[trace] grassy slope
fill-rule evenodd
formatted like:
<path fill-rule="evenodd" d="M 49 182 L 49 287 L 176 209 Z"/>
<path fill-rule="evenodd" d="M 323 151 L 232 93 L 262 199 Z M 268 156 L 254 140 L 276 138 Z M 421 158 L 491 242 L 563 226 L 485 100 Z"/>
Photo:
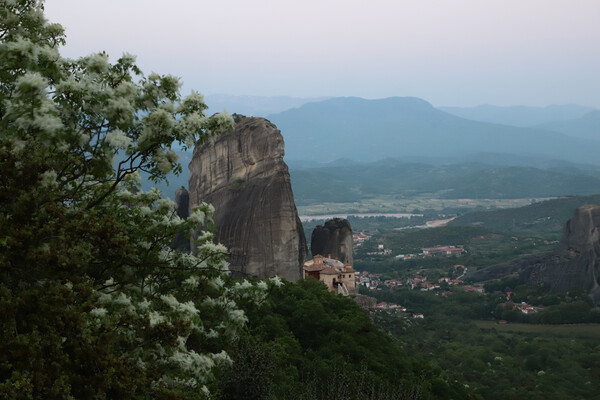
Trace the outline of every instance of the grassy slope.
<path fill-rule="evenodd" d="M 490 229 L 524 235 L 541 234 L 549 238 L 559 238 L 562 234 L 562 230 L 566 222 L 573 214 L 577 207 L 587 204 L 600 204 L 600 194 L 590 196 L 576 196 L 538 202 L 524 207 L 481 212 L 473 212 L 465 214 L 452 221 L 448 226 L 481 226 Z"/>

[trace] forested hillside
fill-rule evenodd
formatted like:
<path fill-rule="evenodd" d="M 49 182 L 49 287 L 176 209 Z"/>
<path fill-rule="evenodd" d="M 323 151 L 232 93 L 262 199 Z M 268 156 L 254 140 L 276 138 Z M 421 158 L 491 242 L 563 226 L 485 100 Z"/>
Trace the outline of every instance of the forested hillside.
<path fill-rule="evenodd" d="M 480 163 L 440 165 L 433 165 L 418 163 L 407 163 L 388 159 L 374 163 L 340 165 L 307 169 L 292 169 L 290 173 L 296 201 L 300 206 L 322 202 L 351 202 L 383 195 L 396 195 L 405 197 L 426 195 L 430 197 L 445 199 L 499 199 L 556 197 L 570 195 L 588 195 L 600 192 L 600 170 L 595 168 L 583 169 L 571 166 L 548 168 L 493 166 Z"/>
<path fill-rule="evenodd" d="M 416 360 L 402 349 L 397 342 L 374 326 L 365 312 L 349 298 L 335 295 L 327 290 L 324 284 L 312 279 L 293 284 L 287 283 L 280 287 L 271 287 L 265 302 L 258 308 L 254 308 L 248 312 L 249 321 L 247 333 L 240 338 L 234 357 L 234 363 L 222 382 L 223 399 L 248 399 L 252 398 L 345 400 L 412 399 L 460 399 L 477 398 L 460 383 L 430 363 Z"/>

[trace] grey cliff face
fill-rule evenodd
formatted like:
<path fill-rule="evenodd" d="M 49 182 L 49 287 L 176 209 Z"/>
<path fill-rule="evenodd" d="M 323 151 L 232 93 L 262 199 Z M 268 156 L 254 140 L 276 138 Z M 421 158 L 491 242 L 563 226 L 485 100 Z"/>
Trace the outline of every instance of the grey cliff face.
<path fill-rule="evenodd" d="M 566 224 L 563 237 L 553 252 L 536 255 L 525 256 L 509 262 L 488 267 L 467 276 L 479 280 L 486 280 L 499 278 L 509 275 L 517 276 L 524 281 L 530 284 L 544 284 L 548 286 L 550 293 L 564 292 L 570 289 L 580 289 L 589 293 L 595 304 L 600 304 L 600 288 L 598 281 L 600 266 L 600 207 L 588 205 L 577 208 L 573 217 Z"/>
<path fill-rule="evenodd" d="M 347 219 L 334 218 L 325 222 L 324 226 L 319 225 L 315 227 L 311 235 L 311 252 L 313 255 L 322 255 L 326 257 L 337 259 L 346 264 L 353 264 L 353 242 L 351 225 Z"/>
<path fill-rule="evenodd" d="M 233 114 L 236 122 L 233 132 L 220 135 L 213 144 L 207 143 L 195 149 L 193 158 L 189 166 L 190 172 L 189 187 L 191 209 L 204 201 L 215 206 L 215 223 L 217 230 L 217 241 L 225 245 L 230 251 L 230 269 L 241 275 L 251 274 L 263 278 L 277 275 L 292 281 L 300 278 L 302 265 L 307 255 L 307 248 L 302 227 L 294 201 L 287 165 L 283 162 L 284 148 L 283 137 L 275 125 L 262 118 L 245 117 Z"/>

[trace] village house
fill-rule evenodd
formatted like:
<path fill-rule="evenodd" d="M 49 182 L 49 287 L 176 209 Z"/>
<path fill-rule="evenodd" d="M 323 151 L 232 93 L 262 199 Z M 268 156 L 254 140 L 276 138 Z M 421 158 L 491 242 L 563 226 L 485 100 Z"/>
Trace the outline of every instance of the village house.
<path fill-rule="evenodd" d="M 441 289 L 439 285 L 428 282 L 422 282 L 420 283 L 421 291 L 429 291 L 437 289 Z"/>
<path fill-rule="evenodd" d="M 362 246 L 364 242 L 371 238 L 367 235 L 362 233 L 353 233 L 352 238 L 353 236 L 353 246 L 356 248 Z"/>
<path fill-rule="evenodd" d="M 524 302 L 520 303 L 522 304 L 517 304 L 516 303 L 515 308 L 524 314 L 530 314 L 535 313 L 538 311 L 537 310 L 534 306 L 527 304 Z"/>
<path fill-rule="evenodd" d="M 510 308 L 513 310 L 517 310 L 524 314 L 530 314 L 535 313 L 544 308 L 542 307 L 535 307 L 526 303 L 527 302 L 521 302 L 520 304 L 516 304 L 512 302 L 504 302 L 499 304 L 501 307 L 506 308 Z"/>
<path fill-rule="evenodd" d="M 478 293 L 483 294 L 485 293 L 485 289 L 483 287 L 479 286 L 463 286 L 463 289 L 466 291 L 470 292 L 474 292 Z"/>
<path fill-rule="evenodd" d="M 376 304 L 376 311 L 387 311 L 404 312 L 407 310 L 406 308 L 394 303 L 389 302 L 381 302 Z"/>
<path fill-rule="evenodd" d="M 358 272 L 358 270 L 355 274 L 355 287 L 362 286 L 373 290 L 375 289 L 379 289 L 378 286 L 382 284 L 381 278 L 381 274 L 370 273 L 367 271 Z"/>
<path fill-rule="evenodd" d="M 338 260 L 335 260 L 329 257 L 324 257 L 321 255 L 315 255 L 313 259 L 305 262 L 303 268 L 303 278 L 306 279 L 312 277 L 325 283 L 328 289 L 337 294 L 341 294 L 345 296 L 356 294 L 355 279 L 355 271 L 351 264 L 345 264 Z"/>
<path fill-rule="evenodd" d="M 367 275 L 361 274 L 357 271 L 355 274 L 355 286 L 361 285 L 362 286 L 369 288 L 371 283 L 371 278 Z"/>
<path fill-rule="evenodd" d="M 391 249 L 385 248 L 383 244 L 378 244 L 377 251 L 373 252 L 368 252 L 367 255 L 391 255 L 392 251 Z"/>
<path fill-rule="evenodd" d="M 361 244 L 365 241 L 369 239 L 369 236 L 365 234 L 361 233 L 354 233 L 353 236 L 353 241 L 357 246 Z"/>
<path fill-rule="evenodd" d="M 426 282 L 427 278 L 423 276 L 416 275 L 416 276 L 407 279 L 406 284 L 408 286 L 412 289 L 417 288 L 415 287 L 420 287 L 422 282 Z"/>
<path fill-rule="evenodd" d="M 392 288 L 403 285 L 402 284 L 402 282 L 398 280 L 394 279 L 389 279 L 391 280 L 386 280 L 382 283 L 386 286 L 390 288 Z"/>

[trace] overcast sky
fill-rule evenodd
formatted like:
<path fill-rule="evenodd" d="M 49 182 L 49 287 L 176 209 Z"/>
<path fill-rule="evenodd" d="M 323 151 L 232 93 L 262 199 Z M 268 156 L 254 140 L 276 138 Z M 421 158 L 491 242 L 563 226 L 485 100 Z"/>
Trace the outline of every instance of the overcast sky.
<path fill-rule="evenodd" d="M 192 88 L 206 94 L 287 95 L 301 97 L 328 96 L 357 96 L 367 98 L 398 96 L 417 96 L 439 106 L 469 106 L 481 104 L 510 105 L 542 105 L 576 103 L 600 108 L 600 0 L 209 0 L 46 0 L 46 15 L 50 21 L 60 23 L 66 28 L 67 44 L 61 54 L 74 57 L 104 50 L 115 60 L 125 51 L 137 55 L 140 67 L 146 72 L 170 73 L 183 78 L 185 94 Z"/>

